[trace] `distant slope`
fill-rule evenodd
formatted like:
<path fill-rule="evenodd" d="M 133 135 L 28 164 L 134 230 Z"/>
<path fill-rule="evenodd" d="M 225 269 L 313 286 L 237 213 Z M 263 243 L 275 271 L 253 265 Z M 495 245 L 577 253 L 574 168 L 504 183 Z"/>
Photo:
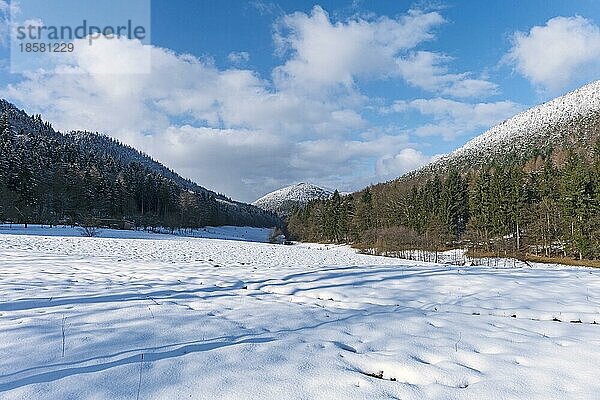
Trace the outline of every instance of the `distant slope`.
<path fill-rule="evenodd" d="M 295 207 L 302 206 L 313 200 L 320 199 L 329 199 L 334 192 L 309 183 L 299 183 L 275 191 L 268 194 L 255 201 L 253 204 L 254 205 L 264 210 L 276 213 L 282 216 L 288 216 Z"/>
<path fill-rule="evenodd" d="M 275 215 L 251 205 L 234 201 L 223 195 L 216 193 L 182 177 L 172 170 L 143 153 L 102 134 L 86 132 L 75 132 L 63 133 L 56 131 L 38 115 L 30 116 L 7 101 L 0 99 L 0 115 L 9 123 L 9 129 L 0 133 L 1 142 L 0 157 L 0 219 L 25 222 L 41 222 L 68 221 L 80 223 L 85 218 L 131 220 L 135 223 L 176 227 L 193 227 L 207 225 L 246 225 L 263 227 L 279 225 L 280 221 Z"/>
<path fill-rule="evenodd" d="M 494 162 L 503 162 L 509 159 L 524 160 L 533 156 L 537 153 L 549 153 L 555 150 L 573 147 L 582 148 L 593 144 L 600 135 L 600 79 L 550 101 L 529 109 L 495 126 L 468 142 L 460 148 L 411 173 L 405 175 L 402 179 L 409 179 L 435 173 L 444 173 L 451 169 L 456 169 L 463 172 Z"/>
<path fill-rule="evenodd" d="M 81 150 L 97 152 L 113 157 L 117 161 L 125 163 L 136 162 L 168 179 L 189 190 L 214 193 L 190 180 L 182 177 L 171 169 L 165 166 L 144 153 L 132 147 L 105 135 L 83 131 L 75 131 L 64 134 L 78 144 Z M 225 198 L 222 194 L 217 197 Z"/>

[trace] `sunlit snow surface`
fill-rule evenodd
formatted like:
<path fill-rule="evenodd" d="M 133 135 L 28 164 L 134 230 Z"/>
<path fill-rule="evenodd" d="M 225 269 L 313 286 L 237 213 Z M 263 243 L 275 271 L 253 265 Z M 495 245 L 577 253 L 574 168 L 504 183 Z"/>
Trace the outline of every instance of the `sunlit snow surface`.
<path fill-rule="evenodd" d="M 317 245 L 284 245 L 139 234 L 142 238 L 95 238 L 5 234 L 0 234 L 0 398 L 21 399 L 517 399 L 596 399 L 600 391 L 600 324 L 600 277 L 600 270 L 552 266 L 518 269 L 496 269 L 484 267 L 454 267 L 359 255 L 349 248 Z"/>

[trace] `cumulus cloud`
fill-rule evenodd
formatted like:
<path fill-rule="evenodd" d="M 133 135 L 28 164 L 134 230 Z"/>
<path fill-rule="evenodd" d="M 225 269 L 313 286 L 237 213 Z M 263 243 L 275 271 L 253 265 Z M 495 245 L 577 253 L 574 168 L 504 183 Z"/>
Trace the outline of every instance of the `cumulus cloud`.
<path fill-rule="evenodd" d="M 548 20 L 544 26 L 535 26 L 528 32 L 516 32 L 513 37 L 513 46 L 504 59 L 513 65 L 516 71 L 528 79 L 534 85 L 552 91 L 556 91 L 583 80 L 597 78 L 600 73 L 600 28 L 590 20 L 579 16 L 573 17 L 558 17 Z"/>
<path fill-rule="evenodd" d="M 272 131 L 283 131 L 287 134 L 314 132 L 322 128 L 329 128 L 328 133 L 356 128 L 364 124 L 359 114 L 341 104 L 327 103 L 300 96 L 292 92 L 274 92 L 269 90 L 269 85 L 250 70 L 237 69 L 219 70 L 212 63 L 187 55 L 178 55 L 166 49 L 142 45 L 134 40 L 99 40 L 92 46 L 83 46 L 84 51 L 74 53 L 73 58 L 57 57 L 58 64 L 46 71 L 40 71 L 28 75 L 28 79 L 8 87 L 4 95 L 28 105 L 36 111 L 43 111 L 60 129 L 91 128 L 118 134 L 130 131 L 150 132 L 166 127 L 160 116 L 192 118 L 197 124 L 216 127 L 261 129 Z M 151 74 L 122 73 L 118 74 L 106 73 L 116 70 L 132 73 L 147 66 L 144 57 L 149 47 L 151 54 Z"/>
<path fill-rule="evenodd" d="M 401 78 L 410 84 L 430 92 L 457 97 L 485 97 L 497 93 L 497 85 L 485 79 L 473 77 L 471 73 L 451 73 L 447 64 L 453 59 L 437 52 L 413 51 L 416 47 L 435 38 L 434 29 L 447 22 L 438 11 L 426 12 L 411 10 L 407 15 L 394 19 L 386 17 L 370 20 L 358 17 L 345 21 L 332 22 L 328 13 L 319 6 L 315 6 L 310 14 L 299 12 L 285 16 L 279 20 L 274 38 L 279 54 L 291 56 L 286 62 L 274 70 L 273 79 L 280 89 L 294 86 L 311 90 L 335 87 L 353 88 L 359 78 L 378 79 Z"/>
<path fill-rule="evenodd" d="M 400 52 L 410 49 L 423 42 L 435 38 L 431 30 L 445 21 L 438 12 L 425 13 L 411 11 L 406 15 L 397 19 L 383 17 L 370 21 L 359 18 L 337 23 L 331 22 L 328 13 L 319 6 L 315 6 L 309 15 L 299 12 L 284 16 L 278 23 L 275 37 L 278 53 L 291 55 L 288 61 L 274 71 L 275 82 L 282 86 L 293 84 L 307 86 L 336 85 L 353 86 L 357 77 L 389 76 L 395 72 L 395 60 Z"/>

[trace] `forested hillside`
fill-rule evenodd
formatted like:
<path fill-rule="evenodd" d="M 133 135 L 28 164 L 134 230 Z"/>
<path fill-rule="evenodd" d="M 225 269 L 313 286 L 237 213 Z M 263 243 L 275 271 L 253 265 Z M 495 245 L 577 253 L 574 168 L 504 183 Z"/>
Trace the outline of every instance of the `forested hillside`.
<path fill-rule="evenodd" d="M 61 133 L 56 131 L 38 115 L 31 117 L 7 102 L 0 100 L 0 221 L 26 223 L 97 225 L 119 227 L 165 227 L 173 229 L 225 225 L 242 225 L 268 227 L 280 225 L 280 221 L 275 215 L 246 204 L 235 202 L 183 178 L 146 155 L 103 135 L 86 132 Z"/>
<path fill-rule="evenodd" d="M 528 125 L 523 116 L 540 114 L 540 105 L 533 114 L 520 114 L 519 134 L 511 138 L 510 131 L 502 132 L 502 142 L 492 135 L 494 143 L 512 143 L 508 147 L 497 146 L 493 153 L 462 149 L 440 161 L 389 183 L 372 186 L 350 196 L 342 197 L 337 193 L 328 201 L 316 201 L 295 212 L 289 220 L 289 229 L 296 237 L 304 240 L 349 243 L 381 253 L 398 254 L 411 249 L 441 250 L 464 246 L 476 255 L 508 255 L 538 257 L 567 257 L 575 259 L 600 259 L 600 109 L 591 109 L 583 103 L 581 113 L 564 114 L 549 122 L 536 119 Z M 485 148 L 490 142 L 480 138 L 473 141 Z M 527 135 L 521 133 L 529 127 L 533 134 Z M 510 120 L 502 125 L 510 125 L 515 122 Z M 600 94 L 595 92 L 594 102 Z"/>

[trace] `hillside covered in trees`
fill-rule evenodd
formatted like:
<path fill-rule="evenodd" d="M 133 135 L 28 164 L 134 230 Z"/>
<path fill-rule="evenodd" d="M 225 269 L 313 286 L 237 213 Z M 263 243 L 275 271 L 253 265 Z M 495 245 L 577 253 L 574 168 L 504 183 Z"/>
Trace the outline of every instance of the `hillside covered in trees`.
<path fill-rule="evenodd" d="M 600 108 L 588 106 L 598 102 L 600 92 L 589 92 L 589 86 L 582 88 L 593 97 L 576 112 L 566 113 L 555 104 L 572 104 L 573 93 L 577 101 L 581 101 L 581 89 L 549 103 L 552 107 L 552 120 L 539 119 L 546 111 L 542 105 L 519 115 L 501 125 L 518 127 L 518 134 L 511 137 L 511 130 L 495 128 L 473 141 L 479 147 L 469 144 L 441 160 L 391 182 L 372 186 L 349 196 L 334 195 L 331 200 L 311 202 L 307 207 L 298 210 L 289 218 L 289 230 L 297 239 L 326 242 L 347 243 L 379 253 L 402 256 L 415 249 L 437 251 L 460 247 L 469 249 L 473 255 L 530 257 L 537 259 L 563 257 L 579 260 L 600 260 Z M 494 153 L 479 150 L 494 145 Z M 512 143 L 503 147 L 498 143 Z M 529 128 L 532 135 L 524 134 Z"/>
<path fill-rule="evenodd" d="M 162 227 L 175 229 L 225 225 L 272 227 L 282 224 L 277 216 L 253 206 L 235 201 L 206 189 L 182 177 L 146 155 L 101 134 L 85 132 L 59 133 L 38 115 L 31 117 L 8 102 L 0 100 L 0 222 L 93 225 L 117 227 Z"/>

